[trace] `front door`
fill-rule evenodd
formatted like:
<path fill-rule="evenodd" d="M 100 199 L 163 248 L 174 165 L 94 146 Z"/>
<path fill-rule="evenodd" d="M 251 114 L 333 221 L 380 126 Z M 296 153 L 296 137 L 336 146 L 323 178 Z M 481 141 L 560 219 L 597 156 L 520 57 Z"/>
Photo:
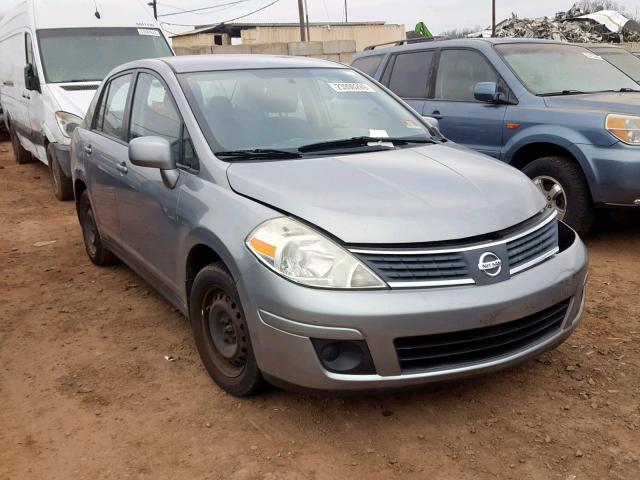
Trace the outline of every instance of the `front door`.
<path fill-rule="evenodd" d="M 434 98 L 425 102 L 421 115 L 439 119 L 441 132 L 449 139 L 485 154 L 500 158 L 503 139 L 504 122 L 507 106 L 503 104 L 489 104 L 475 100 L 474 95 L 475 85 L 480 82 L 494 82 L 500 86 L 502 82 L 499 76 L 483 55 L 476 51 L 467 49 L 446 49 L 441 51 L 436 77 Z"/>
<path fill-rule="evenodd" d="M 24 95 L 26 103 L 28 115 L 29 128 L 31 133 L 31 140 L 33 149 L 32 152 L 37 158 L 46 163 L 47 158 L 44 146 L 43 121 L 43 108 L 42 93 L 38 90 L 25 90 Z M 33 47 L 33 40 L 31 35 L 28 31 L 25 35 L 26 64 L 32 66 L 36 78 L 39 78 L 39 70 Z"/>

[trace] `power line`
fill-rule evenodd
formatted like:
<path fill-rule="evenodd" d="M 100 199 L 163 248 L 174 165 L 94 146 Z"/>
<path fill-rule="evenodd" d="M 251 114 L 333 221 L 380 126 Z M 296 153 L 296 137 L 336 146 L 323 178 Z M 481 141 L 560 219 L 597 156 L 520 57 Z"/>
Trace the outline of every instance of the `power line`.
<path fill-rule="evenodd" d="M 170 16 L 181 15 L 187 13 L 193 13 L 200 12 L 226 6 L 230 6 L 248 2 L 253 0 L 236 0 L 231 2 L 213 5 L 212 6 L 204 7 L 188 10 L 183 10 L 182 8 L 180 12 L 175 12 L 159 15 L 159 17 L 165 17 Z"/>
<path fill-rule="evenodd" d="M 216 23 L 219 25 L 241 19 L 249 16 L 259 12 L 268 8 L 275 4 L 280 2 L 282 0 L 275 0 L 270 3 L 264 6 L 246 14 L 230 19 L 222 21 Z M 177 26 L 184 27 L 197 27 L 202 26 L 202 23 L 196 24 L 183 24 L 167 22 L 161 22 L 162 24 L 167 25 Z"/>

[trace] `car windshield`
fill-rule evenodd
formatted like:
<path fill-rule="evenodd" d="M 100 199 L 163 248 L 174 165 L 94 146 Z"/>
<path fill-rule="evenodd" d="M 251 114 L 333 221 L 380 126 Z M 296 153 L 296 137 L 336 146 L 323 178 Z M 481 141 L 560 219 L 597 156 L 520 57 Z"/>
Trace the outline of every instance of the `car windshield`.
<path fill-rule="evenodd" d="M 609 62 L 618 68 L 637 82 L 640 83 L 640 58 L 625 50 L 617 48 L 611 48 L 607 49 L 596 49 L 595 52 Z"/>
<path fill-rule="evenodd" d="M 570 93 L 588 93 L 614 90 L 637 89 L 639 85 L 630 78 L 598 55 L 582 47 L 569 45 L 530 43 L 500 44 L 496 48 L 525 85 L 532 93 L 539 95 Z"/>
<path fill-rule="evenodd" d="M 218 71 L 182 74 L 180 80 L 212 149 L 216 151 L 271 149 L 296 151 L 303 146 L 361 137 L 427 140 L 431 138 L 428 130 L 415 114 L 358 72 L 345 68 L 299 68 L 295 69 L 274 69 Z"/>
<path fill-rule="evenodd" d="M 158 29 L 119 28 L 79 28 L 77 29 L 45 29 L 37 32 L 45 78 L 48 83 L 57 83 L 87 81 L 102 81 L 111 70 L 121 64 L 140 59 L 172 56 L 171 49 Z"/>

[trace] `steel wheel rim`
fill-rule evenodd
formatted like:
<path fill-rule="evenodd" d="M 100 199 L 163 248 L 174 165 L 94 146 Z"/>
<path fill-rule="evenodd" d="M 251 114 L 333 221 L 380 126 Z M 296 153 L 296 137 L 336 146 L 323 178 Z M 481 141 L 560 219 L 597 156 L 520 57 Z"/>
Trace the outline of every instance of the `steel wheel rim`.
<path fill-rule="evenodd" d="M 97 240 L 98 236 L 97 227 L 93 218 L 92 212 L 90 208 L 86 208 L 84 216 L 85 220 L 83 223 L 83 228 L 82 228 L 86 246 L 90 256 L 95 257 L 97 250 Z"/>
<path fill-rule="evenodd" d="M 202 304 L 202 318 L 206 333 L 207 341 L 213 353 L 213 359 L 216 366 L 226 377 L 235 378 L 241 375 L 247 365 L 248 355 L 248 334 L 244 318 L 237 301 L 220 288 L 211 288 L 204 297 Z"/>
<path fill-rule="evenodd" d="M 542 175 L 544 176 L 538 176 L 533 179 L 534 184 L 536 185 L 544 196 L 547 203 L 546 208 L 550 210 L 552 209 L 556 211 L 560 220 L 563 220 L 566 214 L 567 208 L 567 201 L 566 192 L 559 181 L 552 177 Z"/>

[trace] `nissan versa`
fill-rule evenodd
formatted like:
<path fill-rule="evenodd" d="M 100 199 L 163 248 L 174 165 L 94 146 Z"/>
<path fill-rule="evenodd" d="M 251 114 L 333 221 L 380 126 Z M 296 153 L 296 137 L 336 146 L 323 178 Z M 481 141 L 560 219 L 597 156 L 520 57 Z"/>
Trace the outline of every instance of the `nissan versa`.
<path fill-rule="evenodd" d="M 536 186 L 518 170 L 443 139 L 434 128 L 387 90 L 349 67 L 319 60 L 247 55 L 239 56 L 181 57 L 130 63 L 113 70 L 98 91 L 83 124 L 73 132 L 72 169 L 78 214 L 88 255 L 99 266 L 121 258 L 190 318 L 201 359 L 216 383 L 238 397 L 255 392 L 264 381 L 321 390 L 371 390 L 420 384 L 491 371 L 532 357 L 557 346 L 579 325 L 583 311 L 588 256 L 579 237 L 550 211 Z"/>

